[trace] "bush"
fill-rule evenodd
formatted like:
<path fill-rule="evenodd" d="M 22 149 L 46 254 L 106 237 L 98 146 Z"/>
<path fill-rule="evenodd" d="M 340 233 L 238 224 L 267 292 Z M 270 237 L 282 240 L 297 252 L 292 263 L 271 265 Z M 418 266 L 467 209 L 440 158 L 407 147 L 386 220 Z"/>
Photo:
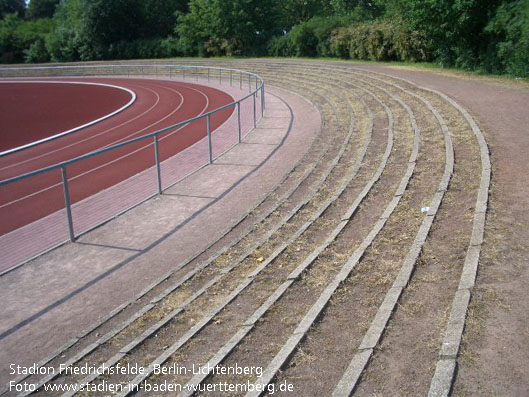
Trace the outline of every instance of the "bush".
<path fill-rule="evenodd" d="M 350 59 L 350 44 L 352 40 L 352 33 L 351 29 L 345 28 L 339 28 L 334 30 L 331 36 L 330 41 L 330 51 L 333 56 L 338 57 L 344 59 Z"/>
<path fill-rule="evenodd" d="M 269 55 L 273 56 L 286 57 L 295 56 L 295 50 L 291 35 L 285 34 L 287 35 L 273 37 L 268 43 L 267 50 Z"/>
<path fill-rule="evenodd" d="M 44 63 L 50 61 L 50 55 L 47 50 L 44 39 L 40 38 L 32 44 L 30 46 L 27 50 L 24 50 L 25 58 L 25 63 Z"/>
<path fill-rule="evenodd" d="M 121 41 L 111 44 L 108 49 L 108 53 L 103 55 L 105 59 L 138 59 L 161 58 L 169 56 L 166 43 L 161 39 L 143 39 L 145 40 Z"/>
<path fill-rule="evenodd" d="M 357 22 L 353 16 L 345 17 L 316 17 L 293 28 L 290 32 L 283 36 L 275 37 L 268 42 L 268 54 L 274 56 L 333 57 L 383 61 L 428 61 L 432 59 L 425 34 L 419 31 L 413 31 L 402 24 L 387 20 L 375 22 Z"/>
<path fill-rule="evenodd" d="M 294 27 L 291 31 L 284 35 L 274 37 L 269 41 L 267 46 L 269 55 L 278 56 L 322 57 L 327 57 L 332 55 L 331 46 L 331 37 L 334 30 L 341 26 L 347 26 L 351 21 L 353 17 L 333 16 L 328 17 L 314 17 L 308 21 Z"/>
<path fill-rule="evenodd" d="M 294 45 L 295 56 L 306 57 L 314 57 L 318 55 L 317 50 L 318 43 L 318 39 L 315 34 L 312 26 L 308 26 L 308 24 L 302 24 L 292 30 L 290 34 Z"/>
<path fill-rule="evenodd" d="M 394 50 L 395 48 L 397 58 L 402 61 L 413 62 L 428 62 L 433 61 L 432 49 L 431 49 L 425 33 L 424 32 L 411 30 L 401 25 L 397 25 L 395 28 L 394 43 Z"/>
<path fill-rule="evenodd" d="M 347 27 L 334 30 L 330 40 L 330 50 L 332 55 L 338 57 L 364 60 L 385 61 L 404 61 L 413 62 L 430 60 L 427 41 L 424 35 L 420 32 L 412 31 L 401 25 L 393 23 L 389 21 L 383 21 L 374 23 L 362 23 Z"/>
<path fill-rule="evenodd" d="M 170 37 L 163 39 L 160 43 L 161 50 L 163 53 L 165 58 L 166 57 L 174 57 L 183 55 L 183 53 L 180 49 L 178 40 L 174 37 L 170 36 Z"/>
<path fill-rule="evenodd" d="M 46 50 L 43 42 L 53 29 L 53 22 L 49 19 L 41 19 L 37 21 L 26 21 L 22 19 L 16 14 L 8 14 L 4 19 L 0 20 L 0 62 L 7 63 L 21 62 L 25 60 L 27 51 L 32 47 L 32 56 L 37 56 L 40 51 L 40 55 L 36 58 L 40 58 Z"/>

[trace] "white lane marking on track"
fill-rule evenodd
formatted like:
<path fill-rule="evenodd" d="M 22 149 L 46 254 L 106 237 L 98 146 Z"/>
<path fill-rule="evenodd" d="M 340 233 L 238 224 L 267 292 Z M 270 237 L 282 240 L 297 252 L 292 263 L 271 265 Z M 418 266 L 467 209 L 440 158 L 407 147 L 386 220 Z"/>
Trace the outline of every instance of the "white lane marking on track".
<path fill-rule="evenodd" d="M 94 150 L 95 151 L 106 148 L 124 141 L 135 136 L 144 131 L 160 123 L 176 113 L 184 105 L 185 99 L 181 92 L 175 89 L 159 85 L 153 85 L 156 87 L 167 89 L 179 95 L 181 99 L 181 102 L 178 107 L 168 114 L 162 118 L 151 124 L 137 131 L 126 136 L 120 138 L 114 141 L 99 148 Z"/>
<path fill-rule="evenodd" d="M 120 160 L 130 156 L 153 145 L 153 143 L 149 143 L 133 151 L 122 156 L 100 165 L 94 168 L 88 170 L 69 179 L 69 183 L 70 182 L 81 177 L 112 164 Z M 56 183 L 33 193 L 27 195 L 19 198 L 7 203 L 0 205 L 0 209 L 32 197 L 34 196 L 62 185 L 62 183 Z M 197 89 L 190 87 L 186 87 L 192 90 L 199 92 L 206 100 L 206 104 L 198 115 L 203 114 L 209 105 L 209 100 L 208 96 L 201 91 Z M 173 131 L 160 139 L 160 141 L 165 139 L 174 134 L 189 124 L 185 124 L 177 128 Z"/>
<path fill-rule="evenodd" d="M 53 150 L 31 158 L 26 160 L 11 164 L 7 166 L 0 168 L 0 172 L 1 171 L 23 164 L 33 161 L 64 150 L 78 145 L 100 136 L 116 129 L 134 121 L 143 116 L 147 114 L 155 108 L 158 104 L 160 100 L 159 94 L 155 91 L 148 88 L 142 87 L 144 89 L 154 94 L 156 98 L 155 103 L 151 107 L 147 109 L 142 113 L 118 125 L 112 127 L 83 139 L 62 147 Z"/>
<path fill-rule="evenodd" d="M 134 91 L 120 86 L 102 83 L 88 82 L 57 81 L 38 81 L 40 80 L 26 81 L 9 80 L 7 81 L 0 81 L 3 84 L 11 83 L 24 84 L 33 83 L 44 84 L 61 84 L 84 85 L 93 85 L 113 88 L 128 92 L 131 96 L 131 100 L 126 104 L 120 108 L 112 112 L 97 119 L 73 128 L 39 140 L 4 151 L 0 153 L 0 157 L 12 153 L 36 146 L 41 144 L 75 132 L 95 124 L 111 117 L 121 112 L 131 106 L 136 101 L 136 95 Z"/>

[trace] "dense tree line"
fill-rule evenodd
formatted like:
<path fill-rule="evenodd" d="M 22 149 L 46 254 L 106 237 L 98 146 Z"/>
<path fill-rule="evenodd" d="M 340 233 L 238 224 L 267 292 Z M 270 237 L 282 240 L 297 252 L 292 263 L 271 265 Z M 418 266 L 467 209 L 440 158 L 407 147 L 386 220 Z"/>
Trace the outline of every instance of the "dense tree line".
<path fill-rule="evenodd" d="M 436 62 L 448 66 L 529 77 L 529 0 L 30 0 L 28 4 L 23 0 L 0 0 L 0 63 L 147 58 L 179 56 L 282 56 L 337 57 L 352 59 Z"/>

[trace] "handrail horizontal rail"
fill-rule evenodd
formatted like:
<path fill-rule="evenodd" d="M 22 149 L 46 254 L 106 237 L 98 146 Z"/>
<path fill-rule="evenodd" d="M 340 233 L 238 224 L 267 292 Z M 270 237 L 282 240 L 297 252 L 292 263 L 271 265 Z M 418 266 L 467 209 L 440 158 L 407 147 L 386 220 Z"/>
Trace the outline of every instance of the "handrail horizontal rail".
<path fill-rule="evenodd" d="M 123 64 L 112 64 L 78 65 L 65 65 L 43 66 L 30 66 L 8 67 L 0 66 L 0 72 L 8 70 L 12 71 L 33 70 L 50 70 L 73 69 L 77 69 L 81 70 L 102 68 L 100 69 L 113 68 L 125 68 L 140 67 L 144 68 L 146 67 L 150 68 L 163 67 L 183 69 L 204 69 L 240 72 L 257 78 L 263 80 L 259 75 L 255 73 L 232 68 L 195 65 L 162 64 L 131 64 L 125 63 Z"/>

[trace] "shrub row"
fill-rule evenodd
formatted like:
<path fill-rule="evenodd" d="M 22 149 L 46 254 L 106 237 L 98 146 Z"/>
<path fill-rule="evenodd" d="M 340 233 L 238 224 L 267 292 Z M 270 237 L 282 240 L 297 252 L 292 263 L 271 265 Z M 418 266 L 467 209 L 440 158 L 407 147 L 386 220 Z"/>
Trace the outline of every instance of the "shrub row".
<path fill-rule="evenodd" d="M 308 22 L 295 27 L 287 34 L 274 38 L 269 42 L 268 49 L 269 54 L 274 56 L 337 57 L 345 59 L 354 59 L 384 61 L 406 61 L 415 62 L 432 60 L 431 52 L 428 47 L 428 42 L 424 34 L 408 29 L 402 25 L 388 20 L 378 22 L 360 23 L 349 24 L 345 18 L 314 18 Z"/>
<path fill-rule="evenodd" d="M 334 30 L 330 38 L 330 48 L 332 55 L 340 58 L 381 61 L 404 61 L 411 62 L 432 61 L 431 52 L 428 47 L 428 41 L 422 32 L 412 31 L 401 25 L 385 21 L 374 23 L 363 23 L 348 27 L 344 27 Z"/>

